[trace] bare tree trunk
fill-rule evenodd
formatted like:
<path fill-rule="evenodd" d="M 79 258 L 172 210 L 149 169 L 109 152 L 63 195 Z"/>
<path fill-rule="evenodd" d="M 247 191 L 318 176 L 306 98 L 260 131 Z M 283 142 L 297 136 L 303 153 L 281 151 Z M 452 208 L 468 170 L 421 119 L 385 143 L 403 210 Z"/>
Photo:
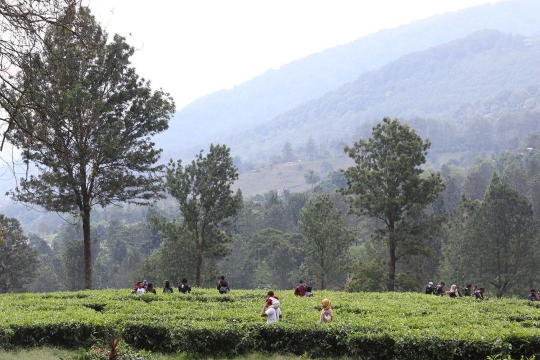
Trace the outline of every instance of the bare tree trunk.
<path fill-rule="evenodd" d="M 324 271 L 321 275 L 320 286 L 320 290 L 325 290 L 325 275 Z M 321 262 L 321 268 L 324 269 L 324 259 L 322 259 Z"/>
<path fill-rule="evenodd" d="M 198 254 L 197 254 L 196 275 L 196 284 L 197 286 L 201 286 L 201 274 L 203 262 L 203 258 L 205 247 L 205 233 L 204 228 L 201 232 L 201 240 L 199 244 Z"/>
<path fill-rule="evenodd" d="M 84 273 L 85 289 L 92 289 L 92 266 L 91 245 L 90 222 L 90 207 L 85 205 L 85 209 L 82 214 L 83 232 L 84 256 Z"/>
<path fill-rule="evenodd" d="M 389 238 L 388 242 L 389 254 L 390 261 L 389 262 L 389 271 L 387 287 L 388 291 L 394 291 L 395 289 L 396 262 L 396 244 L 394 236 L 394 223 L 390 221 L 389 228 Z"/>

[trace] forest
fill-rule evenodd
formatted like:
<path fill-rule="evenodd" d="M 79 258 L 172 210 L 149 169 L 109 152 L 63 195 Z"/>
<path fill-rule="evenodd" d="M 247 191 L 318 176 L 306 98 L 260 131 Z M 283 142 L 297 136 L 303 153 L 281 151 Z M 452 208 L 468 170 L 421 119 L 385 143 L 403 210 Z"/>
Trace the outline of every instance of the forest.
<path fill-rule="evenodd" d="M 454 283 L 463 288 L 468 283 L 483 285 L 492 296 L 525 295 L 528 288 L 536 286 L 534 269 L 540 255 L 538 247 L 538 224 L 540 207 L 540 134 L 523 131 L 516 125 L 512 131 L 486 131 L 475 141 L 467 141 L 467 131 L 449 133 L 447 145 L 432 144 L 433 154 L 455 152 L 462 155 L 458 160 L 452 159 L 436 168 L 424 164 L 421 177 L 439 173 L 444 189 L 404 227 L 425 223 L 429 226 L 406 236 L 396 248 L 394 291 L 422 291 L 428 281 Z M 316 183 L 311 190 L 298 193 L 274 190 L 249 198 L 240 197 L 241 204 L 236 214 L 220 221 L 217 227 L 227 236 L 217 241 L 214 248 L 205 252 L 200 270 L 199 286 L 212 286 L 220 275 L 225 274 L 232 288 L 252 289 L 257 288 L 291 289 L 302 278 L 318 290 L 325 289 L 355 291 L 389 291 L 388 272 L 389 260 L 388 247 L 381 235 L 385 224 L 380 218 L 354 212 L 348 199 L 352 196 L 339 192 L 348 186 L 344 171 L 335 170 Z M 91 226 L 92 244 L 93 288 L 125 288 L 143 278 L 159 284 L 166 278 L 177 286 L 184 276 L 194 283 L 197 277 L 197 247 L 192 238 L 181 235 L 182 213 L 178 200 L 169 195 L 167 199 L 146 207 L 115 206 L 95 211 Z M 64 223 L 54 237 L 47 236 L 53 229 L 29 234 L 27 251 L 17 250 L 16 262 L 24 261 L 28 270 L 34 264 L 35 273 L 19 284 L 3 285 L 4 291 L 33 291 L 76 290 L 84 288 L 82 227 Z M 439 123 L 417 120 L 409 123 L 414 133 L 436 135 Z M 310 237 L 310 220 L 324 232 L 322 244 Z M 513 119 L 516 123 L 538 123 L 534 113 Z M 25 238 L 16 220 L 11 219 L 8 229 L 17 229 L 21 240 Z M 503 217 L 511 226 L 498 229 Z M 323 258 L 318 253 L 321 246 L 328 249 Z M 367 133 L 366 126 L 357 131 Z M 317 220 L 317 212 L 325 215 Z M 173 227 L 163 227 L 169 221 Z M 492 153 L 488 158 L 480 154 Z M 524 124 L 523 129 L 532 128 Z"/>

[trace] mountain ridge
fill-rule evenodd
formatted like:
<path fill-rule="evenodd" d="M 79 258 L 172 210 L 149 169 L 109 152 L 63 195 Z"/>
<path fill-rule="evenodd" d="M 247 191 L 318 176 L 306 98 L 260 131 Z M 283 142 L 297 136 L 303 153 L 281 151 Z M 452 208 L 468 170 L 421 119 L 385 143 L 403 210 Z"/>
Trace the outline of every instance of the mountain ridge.
<path fill-rule="evenodd" d="M 372 70 L 411 52 L 425 50 L 429 48 L 469 34 L 474 31 L 488 27 L 499 29 L 503 32 L 529 34 L 540 32 L 540 26 L 537 20 L 540 16 L 540 2 L 529 0 L 516 0 L 498 3 L 482 5 L 450 13 L 441 14 L 392 29 L 382 30 L 378 32 L 290 63 L 277 70 L 269 70 L 262 75 L 229 90 L 221 90 L 197 100 L 180 110 L 171 121 L 169 131 L 156 137 L 159 146 L 162 146 L 168 155 L 179 154 L 192 157 L 199 149 L 208 147 L 209 142 L 223 142 L 226 138 L 242 129 L 267 122 L 275 116 L 300 104 L 323 95 L 348 82 L 353 81 L 365 71 Z M 175 143 L 174 147 L 165 145 L 171 142 Z"/>

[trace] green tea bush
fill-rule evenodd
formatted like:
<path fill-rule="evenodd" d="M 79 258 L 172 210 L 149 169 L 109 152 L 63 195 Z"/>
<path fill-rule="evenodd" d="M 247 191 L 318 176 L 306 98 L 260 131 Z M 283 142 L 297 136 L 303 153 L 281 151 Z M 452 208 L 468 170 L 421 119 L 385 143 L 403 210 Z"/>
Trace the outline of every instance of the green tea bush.
<path fill-rule="evenodd" d="M 185 353 L 200 356 L 233 356 L 252 352 L 284 353 L 314 357 L 346 356 L 365 359 L 395 358 L 400 359 L 421 358 L 462 359 L 531 357 L 540 352 L 540 307 L 520 299 L 494 299 L 478 302 L 470 298 L 455 299 L 408 293 L 362 293 L 318 292 L 315 298 L 297 298 L 292 291 L 278 292 L 284 319 L 274 324 L 266 324 L 266 319 L 260 317 L 260 311 L 266 299 L 265 290 L 235 290 L 224 296 L 218 296 L 216 289 L 194 289 L 191 294 L 154 294 L 132 295 L 128 289 L 37 294 L 12 294 L 0 295 L 0 348 L 47 346 L 88 349 L 93 345 L 106 343 L 118 337 L 128 346 L 134 349 L 166 353 Z M 319 324 L 320 300 L 325 297 L 331 299 L 335 314 L 334 323 Z"/>

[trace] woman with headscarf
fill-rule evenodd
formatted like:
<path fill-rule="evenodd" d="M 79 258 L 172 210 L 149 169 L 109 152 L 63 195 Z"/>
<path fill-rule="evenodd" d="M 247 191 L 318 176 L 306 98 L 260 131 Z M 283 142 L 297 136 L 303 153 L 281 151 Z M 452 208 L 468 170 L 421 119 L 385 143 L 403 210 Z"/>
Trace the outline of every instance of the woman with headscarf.
<path fill-rule="evenodd" d="M 320 322 L 323 323 L 329 323 L 333 321 L 333 311 L 331 307 L 331 302 L 330 300 L 325 298 L 321 301 L 322 307 L 321 313 L 320 316 Z"/>
<path fill-rule="evenodd" d="M 170 282 L 167 280 L 164 281 L 164 286 L 163 293 L 173 293 L 173 290 L 171 286 L 170 287 Z"/>

